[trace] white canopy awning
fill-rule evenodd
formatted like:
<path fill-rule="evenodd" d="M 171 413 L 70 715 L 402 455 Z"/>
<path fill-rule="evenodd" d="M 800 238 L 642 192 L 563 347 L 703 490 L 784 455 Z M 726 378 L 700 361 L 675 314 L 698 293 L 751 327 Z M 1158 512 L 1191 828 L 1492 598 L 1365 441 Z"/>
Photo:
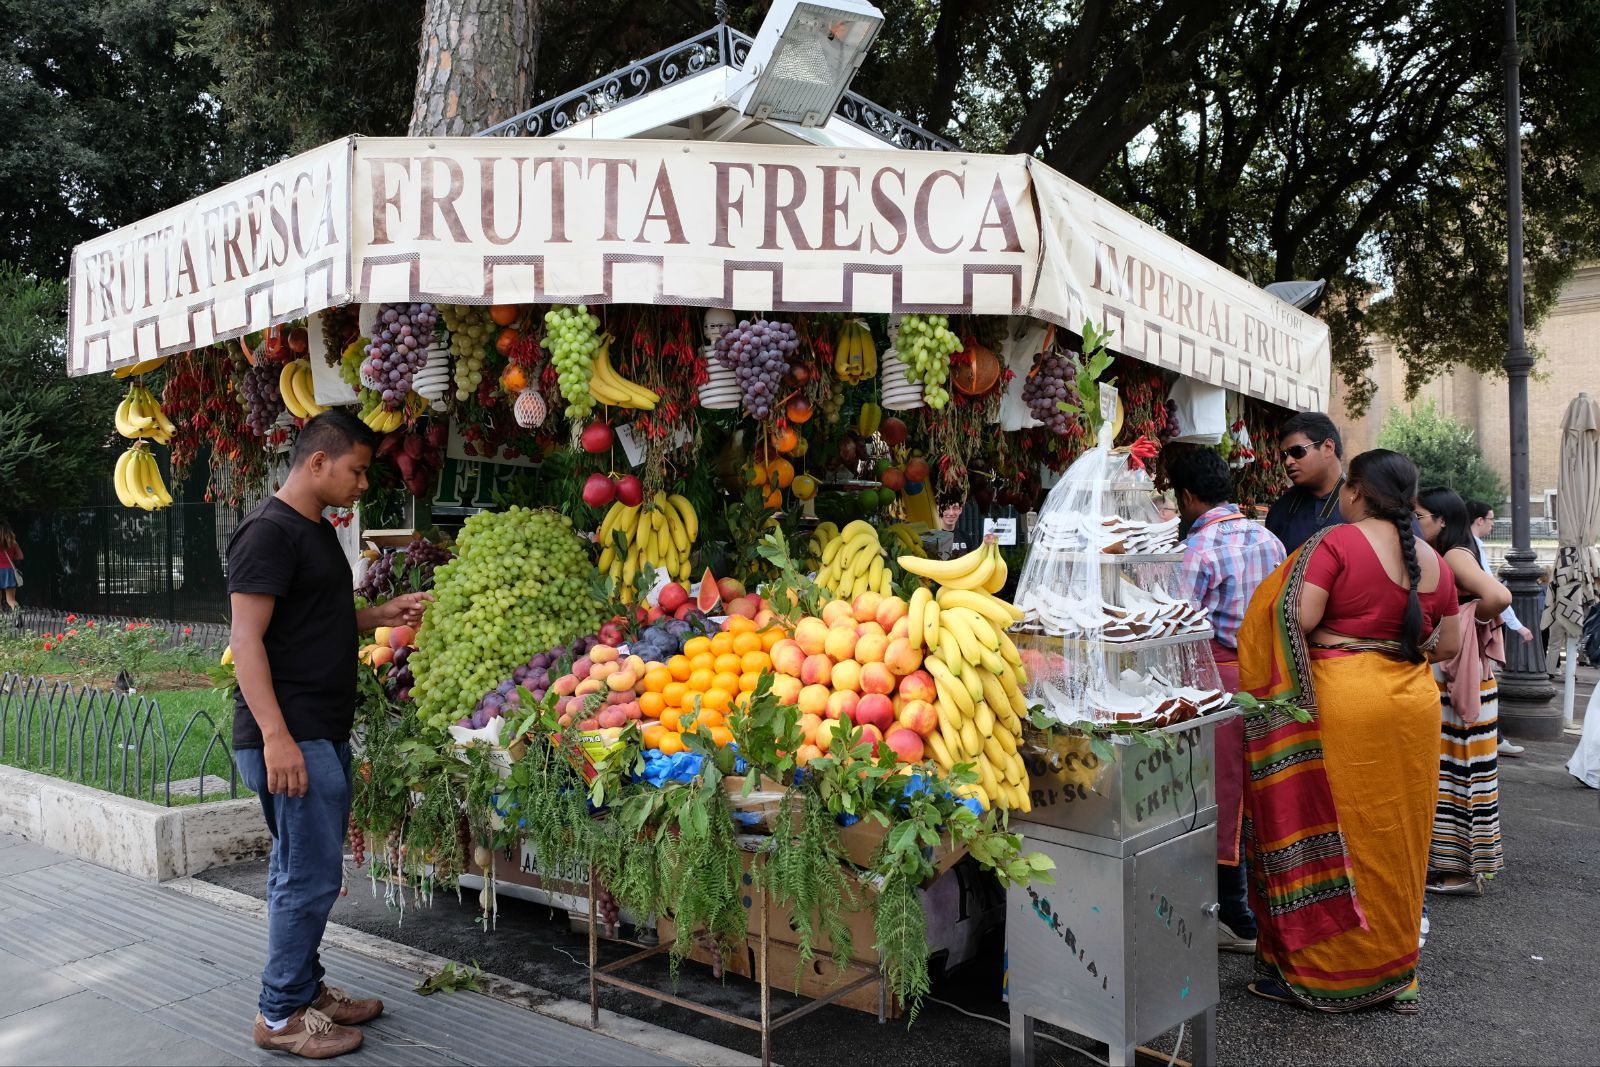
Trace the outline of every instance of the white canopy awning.
<path fill-rule="evenodd" d="M 846 148 L 568 138 L 355 138 L 315 149 L 74 249 L 70 285 L 70 370 L 90 374 L 223 340 L 347 302 L 672 304 L 784 311 L 931 312 L 1034 315 L 1077 331 L 1086 318 L 1114 331 L 1113 348 L 1181 373 L 1294 409 L 1325 410 L 1330 386 L 1329 332 L 1321 323 L 1163 235 L 1029 157 Z"/>

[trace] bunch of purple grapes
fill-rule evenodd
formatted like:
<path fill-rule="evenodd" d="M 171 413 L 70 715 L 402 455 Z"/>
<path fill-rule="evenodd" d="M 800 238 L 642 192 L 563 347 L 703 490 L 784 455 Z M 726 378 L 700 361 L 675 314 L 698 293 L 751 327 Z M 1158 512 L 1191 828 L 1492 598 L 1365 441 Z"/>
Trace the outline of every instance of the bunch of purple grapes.
<path fill-rule="evenodd" d="M 758 319 L 753 322 L 743 319 L 736 327 L 723 331 L 714 353 L 723 367 L 734 371 L 741 390 L 745 411 L 756 418 L 764 419 L 772 412 L 782 395 L 782 381 L 790 370 L 789 357 L 798 350 L 799 341 L 794 327 L 789 323 Z"/>
<path fill-rule="evenodd" d="M 393 656 L 384 679 L 386 690 L 391 698 L 397 701 L 410 701 L 411 691 L 415 681 L 409 662 L 409 658 L 414 649 L 404 646 L 394 649 Z"/>
<path fill-rule="evenodd" d="M 381 394 L 386 410 L 397 410 L 405 403 L 415 372 L 424 367 L 438 317 L 437 309 L 430 303 L 380 304 L 373 336 L 365 351 L 366 358 L 361 368 L 364 381 Z"/>
<path fill-rule="evenodd" d="M 577 639 L 571 646 L 559 646 L 533 656 L 527 664 L 516 668 L 511 679 L 503 682 L 479 701 L 472 715 L 459 721 L 458 725 L 473 729 L 481 729 L 495 716 L 509 717 L 513 711 L 521 706 L 522 698 L 520 690 L 525 687 L 536 700 L 543 700 L 555 680 L 561 674 L 555 668 L 570 655 L 574 661 L 602 642 L 597 634 Z"/>
<path fill-rule="evenodd" d="M 1022 396 L 1033 416 L 1056 434 L 1066 434 L 1069 426 L 1069 414 L 1061 410 L 1058 405 L 1076 395 L 1072 381 L 1077 371 L 1066 356 L 1052 349 L 1036 355 L 1034 370 L 1025 381 Z"/>
<path fill-rule="evenodd" d="M 606 887 L 596 884 L 596 910 L 603 934 L 609 938 L 616 938 L 620 921 L 620 906 L 614 897 Z"/>
<path fill-rule="evenodd" d="M 246 423 L 255 436 L 264 438 L 286 407 L 279 386 L 282 366 L 263 360 L 248 368 L 240 384 L 240 392 L 245 404 Z"/>
<path fill-rule="evenodd" d="M 370 563 L 355 594 L 373 604 L 380 603 L 406 592 L 418 592 L 432 588 L 434 573 L 439 566 L 453 559 L 454 555 L 450 550 L 422 538 L 417 538 L 398 551 L 387 551 Z"/>

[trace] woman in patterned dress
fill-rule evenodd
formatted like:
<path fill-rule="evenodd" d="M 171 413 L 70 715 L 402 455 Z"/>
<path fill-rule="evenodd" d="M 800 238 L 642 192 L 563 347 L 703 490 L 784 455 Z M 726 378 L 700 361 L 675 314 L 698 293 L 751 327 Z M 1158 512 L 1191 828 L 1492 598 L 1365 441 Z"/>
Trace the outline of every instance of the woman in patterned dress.
<path fill-rule="evenodd" d="M 1439 791 L 1429 855 L 1428 892 L 1452 895 L 1481 895 L 1483 881 L 1503 868 L 1498 805 L 1497 745 L 1498 741 L 1497 684 L 1488 655 L 1470 654 L 1457 669 L 1474 673 L 1456 683 L 1457 700 L 1452 700 L 1448 677 L 1439 665 L 1434 666 L 1442 697 Z M 1451 568 L 1466 619 L 1477 621 L 1478 647 L 1498 647 L 1499 616 L 1512 602 L 1510 592 L 1481 566 L 1476 553 L 1468 510 L 1463 500 L 1451 489 L 1436 486 L 1418 494 L 1416 517 L 1423 536 Z M 1457 707 L 1463 687 L 1478 683 L 1476 715 L 1471 708 L 1469 691 L 1465 707 Z"/>

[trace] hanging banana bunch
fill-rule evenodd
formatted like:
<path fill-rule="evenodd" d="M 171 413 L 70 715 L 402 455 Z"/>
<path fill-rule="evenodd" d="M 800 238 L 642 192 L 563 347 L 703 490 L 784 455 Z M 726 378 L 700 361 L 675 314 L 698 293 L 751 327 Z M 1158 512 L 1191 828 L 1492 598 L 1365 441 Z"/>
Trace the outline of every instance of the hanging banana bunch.
<path fill-rule="evenodd" d="M 297 418 L 307 420 L 323 413 L 328 409 L 316 403 L 314 396 L 313 373 L 308 359 L 300 358 L 285 364 L 280 372 L 279 389 L 285 404 L 291 414 Z"/>
<path fill-rule="evenodd" d="M 653 411 L 661 398 L 649 389 L 623 378 L 609 361 L 609 338 L 598 351 L 592 365 L 589 389 L 595 400 L 606 405 L 644 411 Z"/>
<path fill-rule="evenodd" d="M 875 342 L 869 330 L 864 323 L 857 319 L 846 319 L 842 325 L 835 346 L 834 369 L 839 380 L 852 384 L 867 380 L 875 376 L 878 369 L 878 357 Z"/>
<path fill-rule="evenodd" d="M 860 519 L 849 523 L 822 551 L 820 568 L 816 581 L 836 598 L 850 600 L 863 592 L 871 591 L 886 597 L 892 593 L 892 573 L 887 563 L 887 554 L 881 546 L 876 528 Z"/>
<path fill-rule="evenodd" d="M 115 414 L 115 424 L 118 434 L 129 439 L 150 439 L 164 445 L 168 443 L 176 427 L 165 414 L 159 402 L 141 381 L 131 385 L 127 394 L 120 403 Z"/>
<path fill-rule="evenodd" d="M 612 505 L 602 522 L 597 535 L 601 550 L 597 568 L 613 579 L 624 601 L 632 601 L 635 577 L 646 565 L 666 572 L 669 578 L 680 582 L 689 580 L 693 547 L 699 531 L 699 519 L 691 503 L 684 496 L 659 492 L 650 500 L 634 507 L 618 502 Z M 627 549 L 619 554 L 615 535 L 620 533 Z"/>
<path fill-rule="evenodd" d="M 153 454 L 141 443 L 130 448 L 119 458 L 114 468 L 114 489 L 120 502 L 126 507 L 151 511 L 171 505 L 174 501 L 164 483 Z"/>

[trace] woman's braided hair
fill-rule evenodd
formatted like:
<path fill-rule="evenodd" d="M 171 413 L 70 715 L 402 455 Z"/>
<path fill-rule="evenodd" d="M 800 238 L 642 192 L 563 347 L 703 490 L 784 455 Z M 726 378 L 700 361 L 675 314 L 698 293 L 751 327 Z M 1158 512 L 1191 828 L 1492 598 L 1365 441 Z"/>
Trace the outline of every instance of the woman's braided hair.
<path fill-rule="evenodd" d="M 1410 662 L 1421 662 L 1426 658 L 1420 648 L 1424 618 L 1420 596 L 1421 573 L 1413 527 L 1413 507 L 1417 498 L 1418 469 L 1405 455 L 1386 449 L 1373 449 L 1354 458 L 1349 465 L 1348 484 L 1360 491 L 1374 517 L 1388 520 L 1396 526 L 1409 584 L 1409 597 L 1401 625 L 1400 643 L 1403 654 Z"/>

